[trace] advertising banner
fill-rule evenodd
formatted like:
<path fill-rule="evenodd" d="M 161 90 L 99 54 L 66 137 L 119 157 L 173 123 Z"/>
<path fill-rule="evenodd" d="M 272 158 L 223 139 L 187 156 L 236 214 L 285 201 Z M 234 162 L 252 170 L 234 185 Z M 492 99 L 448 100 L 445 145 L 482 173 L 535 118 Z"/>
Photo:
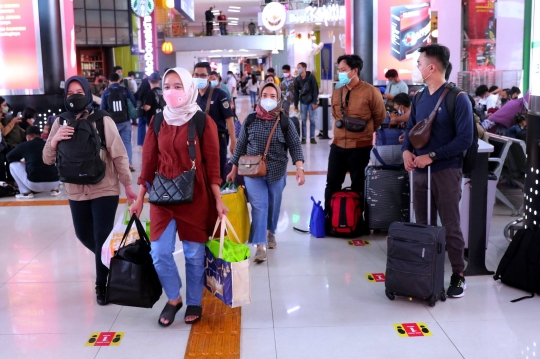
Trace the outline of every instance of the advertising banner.
<path fill-rule="evenodd" d="M 496 33 L 495 4 L 495 0 L 478 0 L 468 3 L 468 15 L 467 38 L 464 42 L 466 50 L 466 71 L 483 70 L 495 70 L 495 55 Z"/>
<path fill-rule="evenodd" d="M 0 95 L 44 94 L 41 52 L 41 46 L 39 28 L 38 0 L 0 0 Z"/>
<path fill-rule="evenodd" d="M 74 19 L 73 0 L 60 0 L 60 6 L 62 18 L 62 29 L 63 51 L 64 59 L 65 79 L 77 75 L 77 70 L 76 47 L 75 42 Z"/>
<path fill-rule="evenodd" d="M 418 56 L 417 49 L 431 42 L 431 8 L 429 2 L 418 0 L 374 0 L 374 11 L 377 15 L 374 36 L 374 80 L 382 84 L 387 80 L 384 76 L 387 70 L 396 68 L 402 80 L 411 80 L 411 72 Z"/>

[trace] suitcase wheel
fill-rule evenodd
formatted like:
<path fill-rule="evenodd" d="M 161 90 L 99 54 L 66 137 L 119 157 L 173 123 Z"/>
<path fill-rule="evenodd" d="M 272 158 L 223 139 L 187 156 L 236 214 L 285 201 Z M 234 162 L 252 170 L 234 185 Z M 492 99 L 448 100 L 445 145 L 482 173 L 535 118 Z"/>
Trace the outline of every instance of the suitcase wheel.
<path fill-rule="evenodd" d="M 446 293 L 443 291 L 443 293 L 441 295 L 440 300 L 444 302 L 446 301 L 447 297 Z"/>
<path fill-rule="evenodd" d="M 393 300 L 395 299 L 395 295 L 387 290 L 385 290 L 385 293 L 388 298 L 388 299 Z"/>
<path fill-rule="evenodd" d="M 428 300 L 429 301 L 429 305 L 430 307 L 434 307 L 436 303 L 437 300 L 435 295 L 431 295 Z"/>

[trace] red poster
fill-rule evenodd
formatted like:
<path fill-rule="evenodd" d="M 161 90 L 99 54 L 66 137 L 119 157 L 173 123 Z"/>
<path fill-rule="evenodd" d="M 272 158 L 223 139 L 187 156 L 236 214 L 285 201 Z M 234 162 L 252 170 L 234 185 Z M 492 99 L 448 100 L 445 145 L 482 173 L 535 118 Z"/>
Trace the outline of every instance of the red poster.
<path fill-rule="evenodd" d="M 377 10 L 377 27 L 374 41 L 378 51 L 374 53 L 375 73 L 374 80 L 386 81 L 385 74 L 388 69 L 397 69 L 401 79 L 410 80 L 413 67 L 415 65 L 417 48 L 431 43 L 431 12 L 430 3 L 422 0 L 374 0 L 374 5 Z"/>
<path fill-rule="evenodd" d="M 42 74 L 41 51 L 39 32 L 39 22 L 37 0 L 0 0 L 0 95 L 14 90 L 25 91 L 22 93 L 42 93 Z"/>
<path fill-rule="evenodd" d="M 60 0 L 60 6 L 62 18 L 62 34 L 64 57 L 65 79 L 77 75 L 76 47 L 75 42 L 74 21 L 73 0 Z"/>
<path fill-rule="evenodd" d="M 467 37 L 463 43 L 466 48 L 467 66 L 466 71 L 495 69 L 496 22 L 495 15 L 495 0 L 477 0 L 468 2 L 468 16 Z"/>

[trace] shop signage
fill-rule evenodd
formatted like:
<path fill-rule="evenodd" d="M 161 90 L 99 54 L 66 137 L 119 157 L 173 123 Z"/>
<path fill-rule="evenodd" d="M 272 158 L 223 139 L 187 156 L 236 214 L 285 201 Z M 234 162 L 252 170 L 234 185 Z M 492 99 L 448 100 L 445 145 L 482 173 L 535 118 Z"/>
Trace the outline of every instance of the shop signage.
<path fill-rule="evenodd" d="M 131 6 L 132 10 L 137 16 L 142 17 L 148 16 L 152 14 L 154 10 L 155 6 L 155 1 L 153 0 L 131 0 Z"/>
<path fill-rule="evenodd" d="M 271 2 L 264 7 L 262 14 L 262 22 L 265 27 L 270 31 L 277 31 L 281 29 L 285 25 L 287 17 L 287 12 L 284 6 L 279 3 L 275 2 Z"/>
<path fill-rule="evenodd" d="M 155 68 L 155 62 L 156 50 L 155 52 L 156 45 L 154 37 L 154 18 L 153 14 L 143 17 L 143 23 L 142 30 L 143 38 L 142 47 L 144 55 L 144 71 L 148 77 L 154 72 Z"/>
<path fill-rule="evenodd" d="M 324 22 L 327 27 L 329 21 L 333 22 L 338 21 L 344 21 L 346 17 L 346 10 L 345 6 L 340 6 L 335 4 L 318 7 L 307 6 L 304 10 L 289 11 L 288 15 L 288 23 L 292 24 L 305 23 L 322 23 Z"/>

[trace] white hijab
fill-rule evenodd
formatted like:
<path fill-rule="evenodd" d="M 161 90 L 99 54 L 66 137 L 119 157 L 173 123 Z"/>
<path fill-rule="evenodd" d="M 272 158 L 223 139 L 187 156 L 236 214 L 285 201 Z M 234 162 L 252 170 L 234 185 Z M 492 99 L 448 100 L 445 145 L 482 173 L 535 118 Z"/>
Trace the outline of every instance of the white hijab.
<path fill-rule="evenodd" d="M 182 126 L 188 122 L 200 108 L 196 102 L 198 94 L 197 88 L 190 73 L 184 68 L 177 67 L 169 69 L 164 75 L 163 78 L 164 82 L 168 72 L 176 72 L 181 78 L 186 96 L 188 97 L 188 101 L 181 107 L 175 108 L 168 105 L 163 109 L 164 118 L 168 125 L 175 126 Z"/>

